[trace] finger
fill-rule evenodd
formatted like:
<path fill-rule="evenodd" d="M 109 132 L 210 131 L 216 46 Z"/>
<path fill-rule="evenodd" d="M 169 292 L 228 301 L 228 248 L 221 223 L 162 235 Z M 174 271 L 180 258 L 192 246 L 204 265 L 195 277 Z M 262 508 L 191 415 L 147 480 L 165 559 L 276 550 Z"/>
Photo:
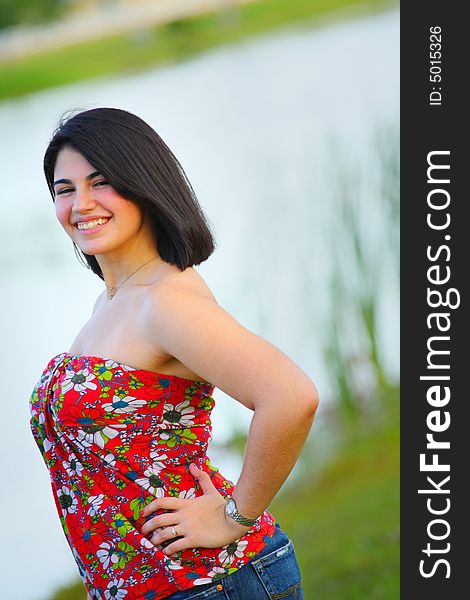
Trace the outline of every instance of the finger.
<path fill-rule="evenodd" d="M 164 510 L 168 509 L 171 510 L 175 510 L 179 508 L 184 500 L 179 498 L 169 496 L 169 497 L 158 498 L 154 500 L 150 503 L 141 511 L 140 515 L 143 517 L 148 515 L 155 511 L 160 509 Z"/>
<path fill-rule="evenodd" d="M 142 527 L 141 531 L 144 536 L 146 536 L 156 529 L 161 528 L 172 525 L 176 525 L 175 518 L 175 513 L 165 513 L 149 519 Z"/>
<path fill-rule="evenodd" d="M 213 484 L 209 474 L 202 470 L 197 467 L 193 463 L 190 466 L 190 471 L 193 476 L 198 482 L 202 490 L 205 495 L 217 494 L 219 493 Z"/>
<path fill-rule="evenodd" d="M 141 510 L 140 515 L 141 517 L 146 516 L 157 510 L 157 505 L 156 507 L 157 500 L 154 500 Z"/>
<path fill-rule="evenodd" d="M 161 544 L 168 540 L 172 540 L 178 537 L 178 538 L 182 536 L 182 532 L 179 529 L 181 528 L 174 525 L 161 529 L 155 530 L 152 534 L 151 539 L 152 543 L 157 544 Z"/>
<path fill-rule="evenodd" d="M 191 547 L 187 539 L 185 538 L 181 538 L 169 544 L 163 549 L 163 553 L 168 556 Z"/>

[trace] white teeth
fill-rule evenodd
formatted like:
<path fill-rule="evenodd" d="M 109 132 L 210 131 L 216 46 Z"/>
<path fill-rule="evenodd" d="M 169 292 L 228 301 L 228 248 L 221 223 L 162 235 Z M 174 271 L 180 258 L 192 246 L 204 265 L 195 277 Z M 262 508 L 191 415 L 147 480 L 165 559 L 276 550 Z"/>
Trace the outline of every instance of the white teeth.
<path fill-rule="evenodd" d="M 84 222 L 79 222 L 76 227 L 80 230 L 86 229 L 90 229 L 99 225 L 106 223 L 108 219 L 101 218 L 90 221 Z"/>

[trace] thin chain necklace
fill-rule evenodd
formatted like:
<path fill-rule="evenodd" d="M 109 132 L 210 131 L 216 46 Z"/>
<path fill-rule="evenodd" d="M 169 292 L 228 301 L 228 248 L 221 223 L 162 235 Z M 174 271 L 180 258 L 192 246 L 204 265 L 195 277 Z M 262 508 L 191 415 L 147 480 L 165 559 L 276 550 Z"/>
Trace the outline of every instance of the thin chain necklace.
<path fill-rule="evenodd" d="M 148 264 L 157 258 L 157 256 L 155 256 L 141 265 L 121 282 L 117 286 L 113 287 L 109 287 L 106 285 L 107 292 L 107 296 L 108 300 L 111 300 L 115 296 L 117 292 L 123 284 L 127 281 L 141 269 Z"/>

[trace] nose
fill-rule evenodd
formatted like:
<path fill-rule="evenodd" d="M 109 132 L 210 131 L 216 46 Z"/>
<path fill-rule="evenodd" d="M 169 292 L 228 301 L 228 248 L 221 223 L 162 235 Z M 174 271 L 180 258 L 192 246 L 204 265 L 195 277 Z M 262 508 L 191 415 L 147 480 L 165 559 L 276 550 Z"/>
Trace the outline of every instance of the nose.
<path fill-rule="evenodd" d="M 73 205 L 73 211 L 79 213 L 86 212 L 93 209 L 96 205 L 96 201 L 94 197 L 93 193 L 91 189 L 85 186 L 81 188 L 77 186 L 76 190 Z"/>

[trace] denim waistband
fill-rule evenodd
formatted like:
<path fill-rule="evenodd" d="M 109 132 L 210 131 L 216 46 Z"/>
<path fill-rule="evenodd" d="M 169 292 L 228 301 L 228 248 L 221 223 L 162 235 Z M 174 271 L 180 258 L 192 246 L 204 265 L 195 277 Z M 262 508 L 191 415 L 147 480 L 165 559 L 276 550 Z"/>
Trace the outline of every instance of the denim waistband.
<path fill-rule="evenodd" d="M 277 521 L 275 524 L 275 531 L 272 537 L 270 537 L 265 547 L 257 554 L 252 559 L 255 560 L 262 557 L 279 548 L 283 546 L 289 542 L 289 538 L 283 530 Z"/>

